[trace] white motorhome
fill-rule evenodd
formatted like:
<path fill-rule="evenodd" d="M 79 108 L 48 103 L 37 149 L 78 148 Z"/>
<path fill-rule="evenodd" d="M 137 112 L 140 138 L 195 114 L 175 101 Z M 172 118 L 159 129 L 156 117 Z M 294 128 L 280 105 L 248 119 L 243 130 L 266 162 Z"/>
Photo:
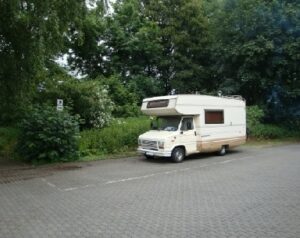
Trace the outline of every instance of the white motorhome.
<path fill-rule="evenodd" d="M 245 143 L 246 139 L 246 114 L 245 101 L 242 97 L 238 96 L 219 97 L 203 95 L 172 95 L 149 98 L 144 99 L 142 105 L 141 109 L 144 114 L 156 117 L 151 123 L 151 130 L 139 136 L 138 141 L 139 146 L 137 150 L 148 158 L 156 156 L 159 157 L 172 157 L 174 162 L 181 162 L 188 155 L 203 152 L 217 152 L 221 155 L 224 155 L 228 149 Z"/>

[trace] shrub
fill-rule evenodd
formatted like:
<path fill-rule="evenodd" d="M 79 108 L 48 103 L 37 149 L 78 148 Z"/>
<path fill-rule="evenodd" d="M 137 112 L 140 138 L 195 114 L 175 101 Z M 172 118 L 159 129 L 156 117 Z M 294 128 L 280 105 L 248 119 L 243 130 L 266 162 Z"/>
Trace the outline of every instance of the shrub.
<path fill-rule="evenodd" d="M 254 106 L 248 106 L 247 109 L 247 127 L 251 130 L 252 127 L 256 125 L 261 123 L 262 118 L 263 120 L 264 115 L 264 111 L 256 105 Z"/>
<path fill-rule="evenodd" d="M 78 143 L 79 129 L 78 118 L 70 115 L 66 110 L 62 111 L 56 111 L 55 107 L 43 106 L 37 106 L 27 114 L 20 125 L 21 131 L 17 146 L 17 150 L 23 160 L 38 162 L 72 161 L 78 158 Z"/>
<path fill-rule="evenodd" d="M 259 124 L 261 123 L 258 124 L 253 126 L 251 130 L 251 136 L 252 136 L 258 139 L 278 139 L 282 138 L 293 137 L 297 136 L 294 132 L 287 129 L 288 128 L 281 127 L 277 125 L 267 124 Z"/>
<path fill-rule="evenodd" d="M 150 121 L 147 117 L 141 117 L 139 118 L 131 118 L 116 120 L 109 126 L 105 128 L 101 129 L 96 129 L 86 130 L 81 132 L 80 145 L 80 152 L 84 155 L 99 154 L 103 154 L 114 153 L 124 151 L 137 146 L 137 140 L 138 136 L 149 129 Z"/>
<path fill-rule="evenodd" d="M 300 133 L 300 117 L 296 118 L 297 117 L 293 118 L 290 118 L 286 120 L 283 120 L 282 124 L 287 128 L 293 131 L 296 131 L 299 135 Z"/>
<path fill-rule="evenodd" d="M 0 127 L 0 157 L 10 158 L 13 157 L 14 148 L 19 134 L 19 130 L 17 128 L 9 127 Z"/>
<path fill-rule="evenodd" d="M 265 116 L 265 114 L 263 110 L 257 106 L 249 106 L 251 107 L 247 107 L 247 126 L 248 132 L 252 138 L 253 137 L 254 137 L 258 139 L 283 139 L 289 137 L 299 137 L 300 133 L 298 129 L 297 121 L 296 120 L 290 121 L 284 121 L 281 125 L 273 124 L 264 124 L 263 125 L 262 120 Z"/>

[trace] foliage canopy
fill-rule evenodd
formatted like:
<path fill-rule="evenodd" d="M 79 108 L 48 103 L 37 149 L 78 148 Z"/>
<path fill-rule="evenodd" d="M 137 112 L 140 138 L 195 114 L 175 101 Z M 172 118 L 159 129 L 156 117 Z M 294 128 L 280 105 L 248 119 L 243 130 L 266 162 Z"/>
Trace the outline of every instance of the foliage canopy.
<path fill-rule="evenodd" d="M 285 118 L 300 117 L 300 69 L 298 65 L 300 61 L 300 2 L 295 0 L 284 1 L 280 0 L 265 1 L 259 0 L 185 0 L 119 0 L 112 4 L 108 4 L 107 0 L 98 1 L 95 8 L 87 9 L 83 0 L 51 0 L 47 1 L 27 0 L 1 0 L 0 5 L 0 97 L 1 102 L 0 109 L 1 121 L 7 121 L 13 115 L 26 110 L 26 106 L 30 105 L 37 86 L 49 80 L 53 66 L 53 60 L 59 53 L 68 52 L 69 67 L 87 77 L 86 85 L 95 80 L 112 86 L 108 96 L 117 104 L 113 113 L 118 116 L 133 116 L 136 107 L 144 97 L 173 93 L 199 93 L 214 94 L 220 90 L 224 94 L 240 94 L 245 97 L 249 105 L 259 104 L 265 109 L 266 117 L 271 121 L 279 121 Z M 113 6 L 113 11 L 108 10 L 109 5 Z M 125 103 L 121 98 L 127 98 Z"/>

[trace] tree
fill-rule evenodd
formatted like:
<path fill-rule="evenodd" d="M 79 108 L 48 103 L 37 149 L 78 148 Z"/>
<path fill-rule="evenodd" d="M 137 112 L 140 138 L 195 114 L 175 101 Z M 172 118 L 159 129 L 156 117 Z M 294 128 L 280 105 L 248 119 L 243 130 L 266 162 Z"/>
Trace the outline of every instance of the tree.
<path fill-rule="evenodd" d="M 159 39 L 159 27 L 145 15 L 145 9 L 141 1 L 135 0 L 126 0 L 124 1 L 119 1 L 115 6 L 115 13 L 108 20 L 108 27 L 110 30 L 110 38 L 108 44 L 113 50 L 112 55 L 112 61 L 114 64 L 114 70 L 121 73 L 122 76 L 126 78 L 130 78 L 135 75 L 157 76 L 154 68 L 157 63 L 157 56 L 161 50 Z"/>
<path fill-rule="evenodd" d="M 100 75 L 108 76 L 112 74 L 110 67 L 110 54 L 111 49 L 107 45 L 108 37 L 106 33 L 107 29 L 105 5 L 102 1 L 98 2 L 98 3 L 96 8 L 90 10 L 82 21 L 81 30 L 81 34 L 73 34 L 70 41 L 68 43 L 69 48 L 70 48 L 68 60 L 70 66 L 72 70 L 78 70 L 79 73 L 83 75 L 87 75 L 91 78 L 95 78 Z"/>
<path fill-rule="evenodd" d="M 182 92 L 201 90 L 212 85 L 209 81 L 208 67 L 209 61 L 208 31 L 203 9 L 202 3 L 196 0 L 180 1 L 162 1 L 154 0 L 148 1 L 125 0 L 115 2 L 113 15 L 105 16 L 102 11 L 94 10 L 89 17 L 94 20 L 88 20 L 85 40 L 83 43 L 75 46 L 75 56 L 72 62 L 80 62 L 75 65 L 90 76 L 116 74 L 121 76 L 122 80 L 129 84 L 143 95 L 147 94 L 143 88 L 144 83 L 148 85 L 155 85 L 148 95 L 170 93 L 171 89 L 175 88 Z M 99 30 L 94 22 L 103 22 L 102 26 Z"/>
<path fill-rule="evenodd" d="M 124 1 L 118 1 L 115 5 L 115 9 L 113 14 L 107 15 L 103 9 L 103 5 L 99 4 L 97 8 L 89 12 L 83 24 L 83 37 L 74 39 L 71 43 L 72 52 L 70 54 L 69 61 L 73 69 L 79 69 L 80 73 L 95 79 L 100 76 L 110 77 L 116 75 L 121 84 L 139 94 L 139 97 L 161 94 L 163 92 L 161 84 L 157 76 L 157 65 L 160 60 L 158 56 L 162 51 L 159 38 L 159 29 L 156 23 L 150 21 L 145 15 L 145 10 L 141 2 L 134 0 L 128 0 Z M 149 86 L 144 88 L 145 84 Z"/>
<path fill-rule="evenodd" d="M 201 91 L 205 88 L 209 87 L 210 83 L 207 73 L 209 59 L 208 50 L 209 47 L 207 23 L 204 14 L 203 1 L 191 0 L 184 1 L 178 0 L 167 0 L 165 1 L 153 0 L 145 2 L 148 17 L 158 25 L 160 30 L 159 38 L 162 49 L 157 67 L 159 77 L 164 83 L 165 93 L 171 92 L 171 89 L 176 89 L 182 93 L 192 91 Z"/>
<path fill-rule="evenodd" d="M 78 31 L 76 29 L 85 12 L 86 8 L 84 0 L 50 0 L 46 1 L 32 0 L 0 0 L 0 91 L 1 89 L 0 99 L 1 103 L 0 108 L 1 121 L 7 121 L 18 114 L 23 106 L 29 104 L 30 95 L 34 90 L 39 80 L 43 77 L 46 70 L 47 63 L 51 63 L 52 58 L 63 50 L 64 42 L 70 34 L 74 34 Z"/>
<path fill-rule="evenodd" d="M 99 77 L 97 80 L 98 81 L 106 88 L 107 88 L 108 94 L 110 98 L 113 102 L 115 106 L 112 112 L 112 116 L 119 118 L 133 117 L 138 115 L 139 113 L 139 108 L 137 104 L 138 102 L 138 96 L 134 93 L 133 89 L 131 92 L 124 84 L 122 84 L 120 79 L 116 76 L 112 76 L 108 78 Z"/>
<path fill-rule="evenodd" d="M 217 69 L 220 77 L 219 88 L 228 93 L 238 93 L 243 95 L 247 100 L 249 104 L 256 104 L 258 103 L 266 105 L 268 101 L 275 105 L 280 105 L 281 109 L 284 110 L 284 101 L 291 103 L 290 98 L 300 96 L 299 85 L 300 68 L 297 65 L 300 59 L 298 53 L 300 49 L 300 32 L 298 26 L 300 23 L 299 13 L 300 5 L 298 1 L 286 1 L 276 0 L 272 1 L 250 0 L 224 0 L 214 17 L 212 26 L 215 31 L 215 56 Z"/>

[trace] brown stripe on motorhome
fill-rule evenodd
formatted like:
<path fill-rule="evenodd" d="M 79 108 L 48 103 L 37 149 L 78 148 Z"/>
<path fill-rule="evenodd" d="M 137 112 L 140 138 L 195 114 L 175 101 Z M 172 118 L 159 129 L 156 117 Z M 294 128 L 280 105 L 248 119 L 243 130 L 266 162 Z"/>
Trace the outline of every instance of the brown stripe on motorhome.
<path fill-rule="evenodd" d="M 239 137 L 227 138 L 211 139 L 203 141 L 198 141 L 197 144 L 197 150 L 200 152 L 211 152 L 220 150 L 223 145 L 225 145 L 229 147 L 230 148 L 232 148 L 245 143 L 246 141 L 246 136 L 241 136 Z"/>

